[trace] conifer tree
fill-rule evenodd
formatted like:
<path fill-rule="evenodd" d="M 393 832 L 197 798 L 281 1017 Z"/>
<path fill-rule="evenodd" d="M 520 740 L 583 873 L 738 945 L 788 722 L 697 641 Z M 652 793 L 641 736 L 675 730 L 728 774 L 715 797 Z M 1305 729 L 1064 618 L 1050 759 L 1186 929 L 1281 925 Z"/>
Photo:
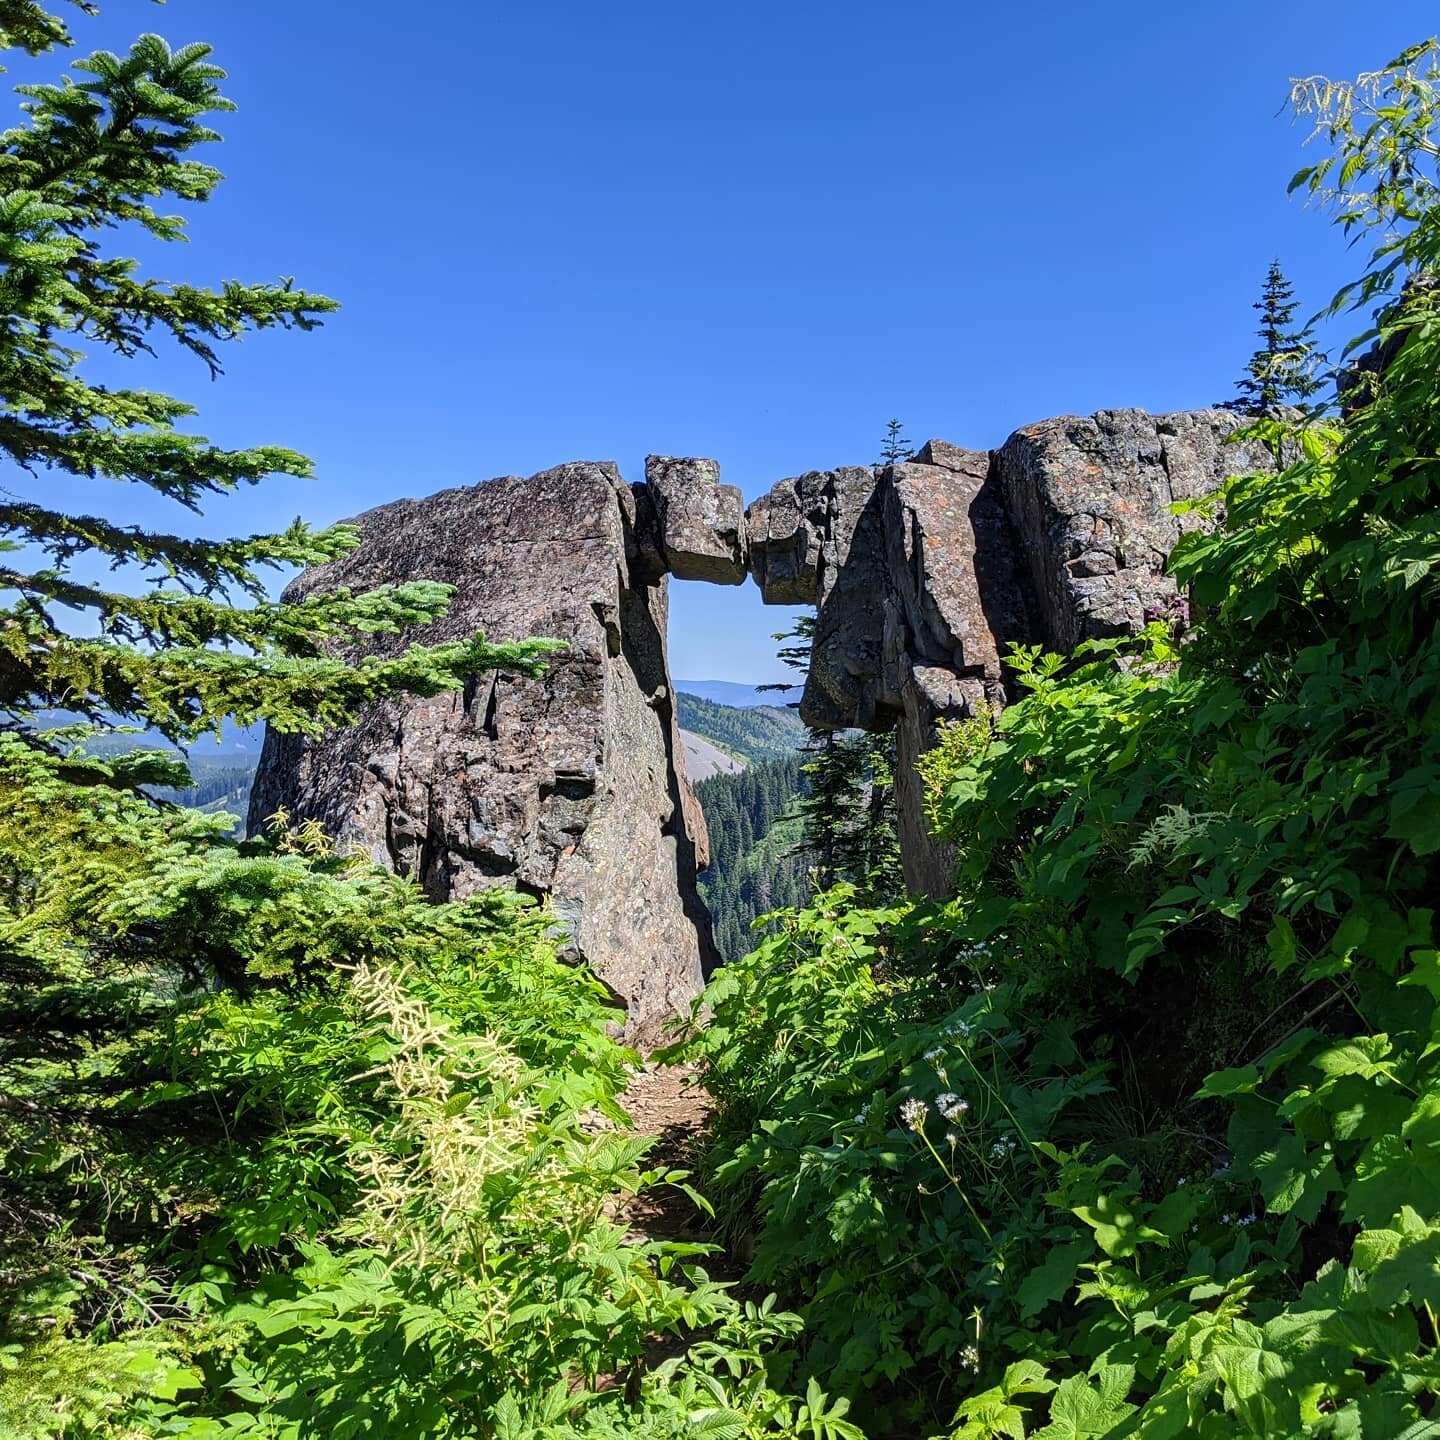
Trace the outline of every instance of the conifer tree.
<path fill-rule="evenodd" d="M 893 418 L 887 423 L 886 434 L 878 464 L 883 466 L 901 463 L 912 458 L 915 451 L 903 435 L 904 423 L 897 418 Z"/>
<path fill-rule="evenodd" d="M 1237 383 L 1238 395 L 1220 403 L 1222 408 L 1254 417 L 1269 414 L 1284 405 L 1302 406 L 1323 388 L 1324 381 L 1317 372 L 1326 358 L 1316 349 L 1310 324 L 1293 329 L 1297 304 L 1292 287 L 1277 258 L 1271 262 L 1260 299 L 1252 307 L 1260 312 L 1261 322 L 1256 332 L 1262 342 L 1246 365 L 1246 374 Z"/>
<path fill-rule="evenodd" d="M 808 726 L 807 761 L 801 768 L 807 784 L 797 808 L 805 826 L 800 849 L 813 868 L 816 886 L 823 888 L 843 879 L 857 885 L 863 894 L 879 897 L 896 894 L 903 884 L 900 870 L 894 794 L 895 741 L 894 732 L 846 735 L 832 728 Z M 802 616 L 791 630 L 773 636 L 783 644 L 778 657 L 791 668 L 807 675 L 817 617 Z"/>
<path fill-rule="evenodd" d="M 536 648 L 459 642 L 386 660 L 347 664 L 328 653 L 336 641 L 423 623 L 444 610 L 446 588 L 424 582 L 385 587 L 358 597 L 342 591 L 283 608 L 267 599 L 260 569 L 325 561 L 357 543 L 347 526 L 316 534 L 298 521 L 282 534 L 212 542 L 102 518 L 115 503 L 96 496 L 96 513 L 72 514 L 42 502 L 55 476 L 143 485 L 187 509 L 270 475 L 310 476 L 309 460 L 276 445 L 228 450 L 180 427 L 196 413 L 185 401 L 138 388 L 105 386 L 86 379 L 82 363 L 94 352 L 129 358 L 167 341 L 189 352 L 212 377 L 221 371 L 219 347 L 256 329 L 316 327 L 335 303 L 285 281 L 255 284 L 230 281 L 218 288 L 167 282 L 112 248 L 118 227 L 138 227 L 153 241 L 183 241 L 186 223 L 157 204 L 204 202 L 222 177 L 197 154 L 217 137 L 206 119 L 233 108 L 217 88 L 224 74 L 199 44 L 175 49 L 147 34 L 124 57 L 103 51 L 75 63 L 76 83 L 25 85 L 27 122 L 0 135 L 0 243 L 4 248 L 0 311 L 0 456 L 9 462 L 0 525 L 9 562 L 0 567 L 0 586 L 13 598 L 0 609 L 0 709 L 15 717 L 46 705 L 140 721 L 181 742 L 216 727 L 225 716 L 312 731 L 338 722 L 357 704 L 400 688 L 433 693 L 484 667 L 533 663 Z M 36 50 L 64 35 L 58 24 L 25 5 L 9 8 L 0 34 Z M 98 562 L 157 588 L 126 587 L 89 578 Z"/>
<path fill-rule="evenodd" d="M 488 645 L 481 638 L 407 651 L 394 659 L 347 661 L 339 652 L 368 634 L 421 625 L 444 612 L 448 588 L 423 581 L 278 605 L 267 597 L 264 569 L 329 560 L 359 541 L 351 527 L 315 532 L 298 522 L 279 534 L 215 541 L 112 519 L 127 485 L 142 485 L 186 511 L 270 475 L 309 476 L 310 461 L 282 447 L 222 448 L 191 431 L 192 405 L 140 387 L 89 380 L 87 358 L 124 359 L 173 343 L 216 376 L 223 345 L 257 329 L 314 329 L 335 304 L 288 281 L 206 286 L 162 280 L 117 243 L 139 230 L 146 255 L 186 235 L 174 209 L 208 199 L 222 177 L 197 154 L 217 138 L 207 119 L 230 109 L 207 45 L 170 46 L 147 34 L 124 57 L 103 51 L 73 64 L 74 81 L 24 86 L 26 120 L 0 136 L 0 623 L 0 1277 L 0 1335 L 26 1318 L 5 1293 L 56 1261 L 50 1247 L 95 1245 L 113 1210 L 162 1216 L 174 1177 L 146 1172 L 157 1135 L 203 1137 L 214 1118 L 214 1096 L 156 1106 L 144 1087 L 162 1069 L 166 1029 L 200 998 L 352 966 L 386 921 L 423 929 L 402 881 L 352 883 L 341 859 L 331 871 L 292 855 L 242 854 L 222 818 L 174 810 L 145 787 L 189 787 L 187 768 L 156 749 L 117 755 L 94 743 L 96 730 L 123 719 L 183 744 L 233 718 L 308 733 L 345 721 L 359 704 L 403 690 L 434 694 L 494 666 L 534 674 L 550 642 Z M 0 45 L 37 52 L 70 41 L 62 23 L 31 4 L 0 0 Z M 95 725 L 46 729 L 49 706 L 89 715 Z M 250 925 L 283 949 L 265 959 L 239 939 Z M 88 485 L 96 498 L 72 510 L 49 498 Z M 90 1260 L 81 1289 L 106 1289 Z M 368 917 L 344 940 L 346 913 Z"/>

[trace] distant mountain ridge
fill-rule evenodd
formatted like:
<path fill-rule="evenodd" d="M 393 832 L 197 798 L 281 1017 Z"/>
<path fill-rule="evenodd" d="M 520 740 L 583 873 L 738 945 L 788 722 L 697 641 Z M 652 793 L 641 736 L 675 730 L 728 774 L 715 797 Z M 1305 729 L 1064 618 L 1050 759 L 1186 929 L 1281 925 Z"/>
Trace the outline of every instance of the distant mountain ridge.
<path fill-rule="evenodd" d="M 735 706 L 713 701 L 682 690 L 677 693 L 677 712 L 682 733 L 700 737 L 721 751 L 748 764 L 789 757 L 801 749 L 807 737 L 807 731 L 794 712 L 781 706 L 769 705 Z M 705 775 L 692 775 L 691 779 L 700 779 L 722 771 L 712 767 Z"/>
<path fill-rule="evenodd" d="M 770 690 L 742 683 L 716 680 L 692 680 L 676 679 L 674 683 L 674 690 L 719 704 L 737 708 L 750 708 L 762 706 L 785 706 L 792 702 L 798 702 L 803 687 L 791 686 L 781 690 Z"/>
<path fill-rule="evenodd" d="M 264 740 L 264 724 L 243 727 L 226 718 L 222 723 L 220 736 L 203 735 L 184 748 L 191 758 L 232 760 L 238 764 L 247 758 L 254 760 L 259 756 Z M 92 752 L 111 753 L 141 748 L 178 749 L 157 733 L 142 731 L 138 733 L 102 736 L 88 746 Z M 84 723 L 85 717 L 73 711 L 51 709 L 34 712 L 34 723 L 41 729 Z M 117 716 L 102 716 L 102 723 L 114 725 L 125 724 Z"/>

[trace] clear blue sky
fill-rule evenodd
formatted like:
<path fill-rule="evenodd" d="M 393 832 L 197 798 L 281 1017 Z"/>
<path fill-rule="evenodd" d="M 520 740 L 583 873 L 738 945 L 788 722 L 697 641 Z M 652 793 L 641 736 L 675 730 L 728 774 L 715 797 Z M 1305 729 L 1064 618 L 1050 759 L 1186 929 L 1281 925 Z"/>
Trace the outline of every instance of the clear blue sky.
<path fill-rule="evenodd" d="M 1284 194 L 1306 132 L 1280 113 L 1290 75 L 1371 69 L 1436 28 L 1435 7 L 1406 0 L 1224 0 L 1164 5 L 1149 0 L 1011 5 L 910 0 L 751 0 L 737 4 L 441 0 L 410 8 L 364 0 L 104 1 L 101 19 L 73 21 L 81 49 L 123 46 L 140 29 L 213 42 L 239 109 L 209 157 L 230 176 L 213 203 L 193 213 L 191 246 L 168 250 L 160 273 L 190 279 L 295 277 L 345 305 L 318 335 L 255 337 L 233 353 L 218 384 L 184 360 L 160 359 L 131 376 L 199 402 L 205 432 L 226 443 L 286 443 L 315 457 L 320 478 L 303 488 L 281 481 L 212 508 L 206 528 L 227 533 L 274 527 L 296 515 L 327 522 L 387 500 L 578 458 L 613 458 L 636 480 L 648 451 L 714 456 L 749 498 L 801 470 L 874 460 L 887 418 L 903 417 L 909 434 L 988 448 L 1024 422 L 1103 407 L 1190 408 L 1224 397 L 1252 347 L 1250 307 L 1272 254 L 1281 256 L 1304 301 L 1318 306 L 1355 267 L 1337 231 Z M 768 636 L 786 617 L 760 606 L 755 591 L 676 586 L 671 659 L 677 677 L 759 680 L 776 676 Z M 128 488 L 85 503 L 154 524 L 176 520 Z M 54 58 L 12 65 L 12 80 L 55 73 Z"/>

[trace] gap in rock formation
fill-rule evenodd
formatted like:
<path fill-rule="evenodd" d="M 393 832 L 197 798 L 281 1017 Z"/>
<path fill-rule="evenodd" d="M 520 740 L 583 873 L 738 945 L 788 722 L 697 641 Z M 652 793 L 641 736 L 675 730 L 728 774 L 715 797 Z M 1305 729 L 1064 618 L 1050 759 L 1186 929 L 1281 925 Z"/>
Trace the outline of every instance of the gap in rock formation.
<path fill-rule="evenodd" d="M 946 890 L 951 858 L 927 836 L 913 765 L 943 722 L 1010 699 L 1003 656 L 1017 639 L 1068 652 L 1086 637 L 1133 633 L 1173 590 L 1164 562 L 1184 524 L 1172 505 L 1215 489 L 1230 472 L 1270 467 L 1268 453 L 1229 442 L 1240 420 L 1216 410 L 1157 416 L 1124 409 L 1048 421 L 1016 431 L 997 451 L 968 451 L 934 439 L 904 464 L 815 471 L 781 481 L 748 506 L 710 458 L 650 456 L 644 482 L 627 483 L 612 462 L 577 462 L 387 505 L 358 518 L 364 541 L 357 551 L 299 577 L 286 595 L 428 577 L 456 587 L 445 618 L 410 635 L 372 638 L 375 651 L 484 633 L 494 641 L 549 634 L 566 642 L 542 678 L 481 677 L 462 694 L 389 700 L 318 742 L 268 735 L 252 801 L 252 824 L 280 808 L 423 883 L 437 901 L 503 882 L 549 899 L 569 955 L 588 964 L 626 1007 L 629 1038 L 647 1044 L 693 999 L 714 955 L 695 876 L 706 860 L 705 824 L 686 776 L 667 652 L 670 578 L 738 587 L 753 579 L 767 605 L 817 605 L 816 635 L 801 716 L 824 728 L 899 728 L 901 840 L 907 883 L 932 896 Z"/>

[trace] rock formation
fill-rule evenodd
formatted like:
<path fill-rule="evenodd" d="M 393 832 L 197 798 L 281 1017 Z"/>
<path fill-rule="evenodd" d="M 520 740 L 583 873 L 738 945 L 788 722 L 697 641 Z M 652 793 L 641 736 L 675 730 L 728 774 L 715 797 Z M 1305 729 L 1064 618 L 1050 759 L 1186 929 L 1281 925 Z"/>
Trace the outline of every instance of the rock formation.
<path fill-rule="evenodd" d="M 998 451 L 976 453 L 933 439 L 911 461 L 870 472 L 840 471 L 783 481 L 750 508 L 750 563 L 766 599 L 818 605 L 816 635 L 801 715 L 823 727 L 898 728 L 897 796 L 902 857 L 908 884 L 928 894 L 945 892 L 952 860 L 927 834 L 913 760 L 933 743 L 937 722 L 973 714 L 980 703 L 1003 704 L 1009 697 L 1002 656 L 1014 640 L 1068 652 L 1082 639 L 1139 630 L 1146 609 L 1175 591 L 1163 568 L 1183 523 L 1169 507 L 1216 489 L 1228 474 L 1270 466 L 1263 447 L 1227 443 L 1243 420 L 1217 409 L 1162 416 L 1126 409 L 1049 421 L 1017 431 Z"/>
<path fill-rule="evenodd" d="M 540 679 L 483 674 L 458 694 L 389 700 L 370 709 L 357 724 L 313 741 L 267 734 L 251 808 L 252 826 L 284 804 L 295 821 L 318 820 L 340 845 L 362 849 L 381 865 L 415 877 L 436 901 L 457 898 L 499 883 L 549 898 L 573 956 L 586 959 L 628 1011 L 627 1034 L 639 1044 L 654 1041 L 665 1021 L 688 1006 L 711 959 L 709 920 L 694 883 L 706 851 L 704 822 L 685 776 L 666 658 L 667 586 L 647 490 L 627 487 L 612 464 L 573 463 L 525 479 L 511 477 L 384 506 L 358 518 L 363 544 L 344 558 L 304 573 L 286 597 L 345 585 L 355 589 L 415 576 L 456 586 L 448 615 L 422 631 L 374 640 L 381 652 L 483 632 L 493 642 L 547 635 L 567 642 Z"/>
<path fill-rule="evenodd" d="M 495 641 L 549 634 L 568 642 L 541 680 L 482 675 L 460 695 L 389 701 L 319 742 L 268 736 L 251 810 L 256 819 L 282 806 L 421 883 L 438 901 L 503 883 L 549 898 L 575 957 L 586 959 L 628 1010 L 627 1034 L 644 1044 L 696 993 L 711 953 L 708 920 L 694 884 L 707 842 L 678 739 L 665 644 L 667 575 L 733 585 L 752 574 L 767 602 L 817 605 L 816 639 L 801 714 L 814 725 L 898 730 L 900 838 L 908 883 L 930 894 L 945 889 L 951 860 L 927 835 L 913 762 L 933 741 L 937 724 L 1010 699 L 1003 658 L 1012 640 L 1068 651 L 1084 638 L 1137 630 L 1147 609 L 1174 591 L 1163 564 L 1183 525 L 1169 507 L 1217 488 L 1227 474 L 1269 465 L 1265 451 L 1228 442 L 1240 420 L 1223 410 L 1157 416 L 1126 409 L 1048 421 L 1019 430 L 996 452 L 970 451 L 933 439 L 908 463 L 811 472 L 781 482 L 747 509 L 711 459 L 650 456 L 644 484 L 628 487 L 612 464 L 578 463 L 382 507 L 359 519 L 365 542 L 353 554 L 301 576 L 289 593 L 425 577 L 457 587 L 449 614 L 421 633 L 377 641 L 377 648 L 482 632 Z"/>

